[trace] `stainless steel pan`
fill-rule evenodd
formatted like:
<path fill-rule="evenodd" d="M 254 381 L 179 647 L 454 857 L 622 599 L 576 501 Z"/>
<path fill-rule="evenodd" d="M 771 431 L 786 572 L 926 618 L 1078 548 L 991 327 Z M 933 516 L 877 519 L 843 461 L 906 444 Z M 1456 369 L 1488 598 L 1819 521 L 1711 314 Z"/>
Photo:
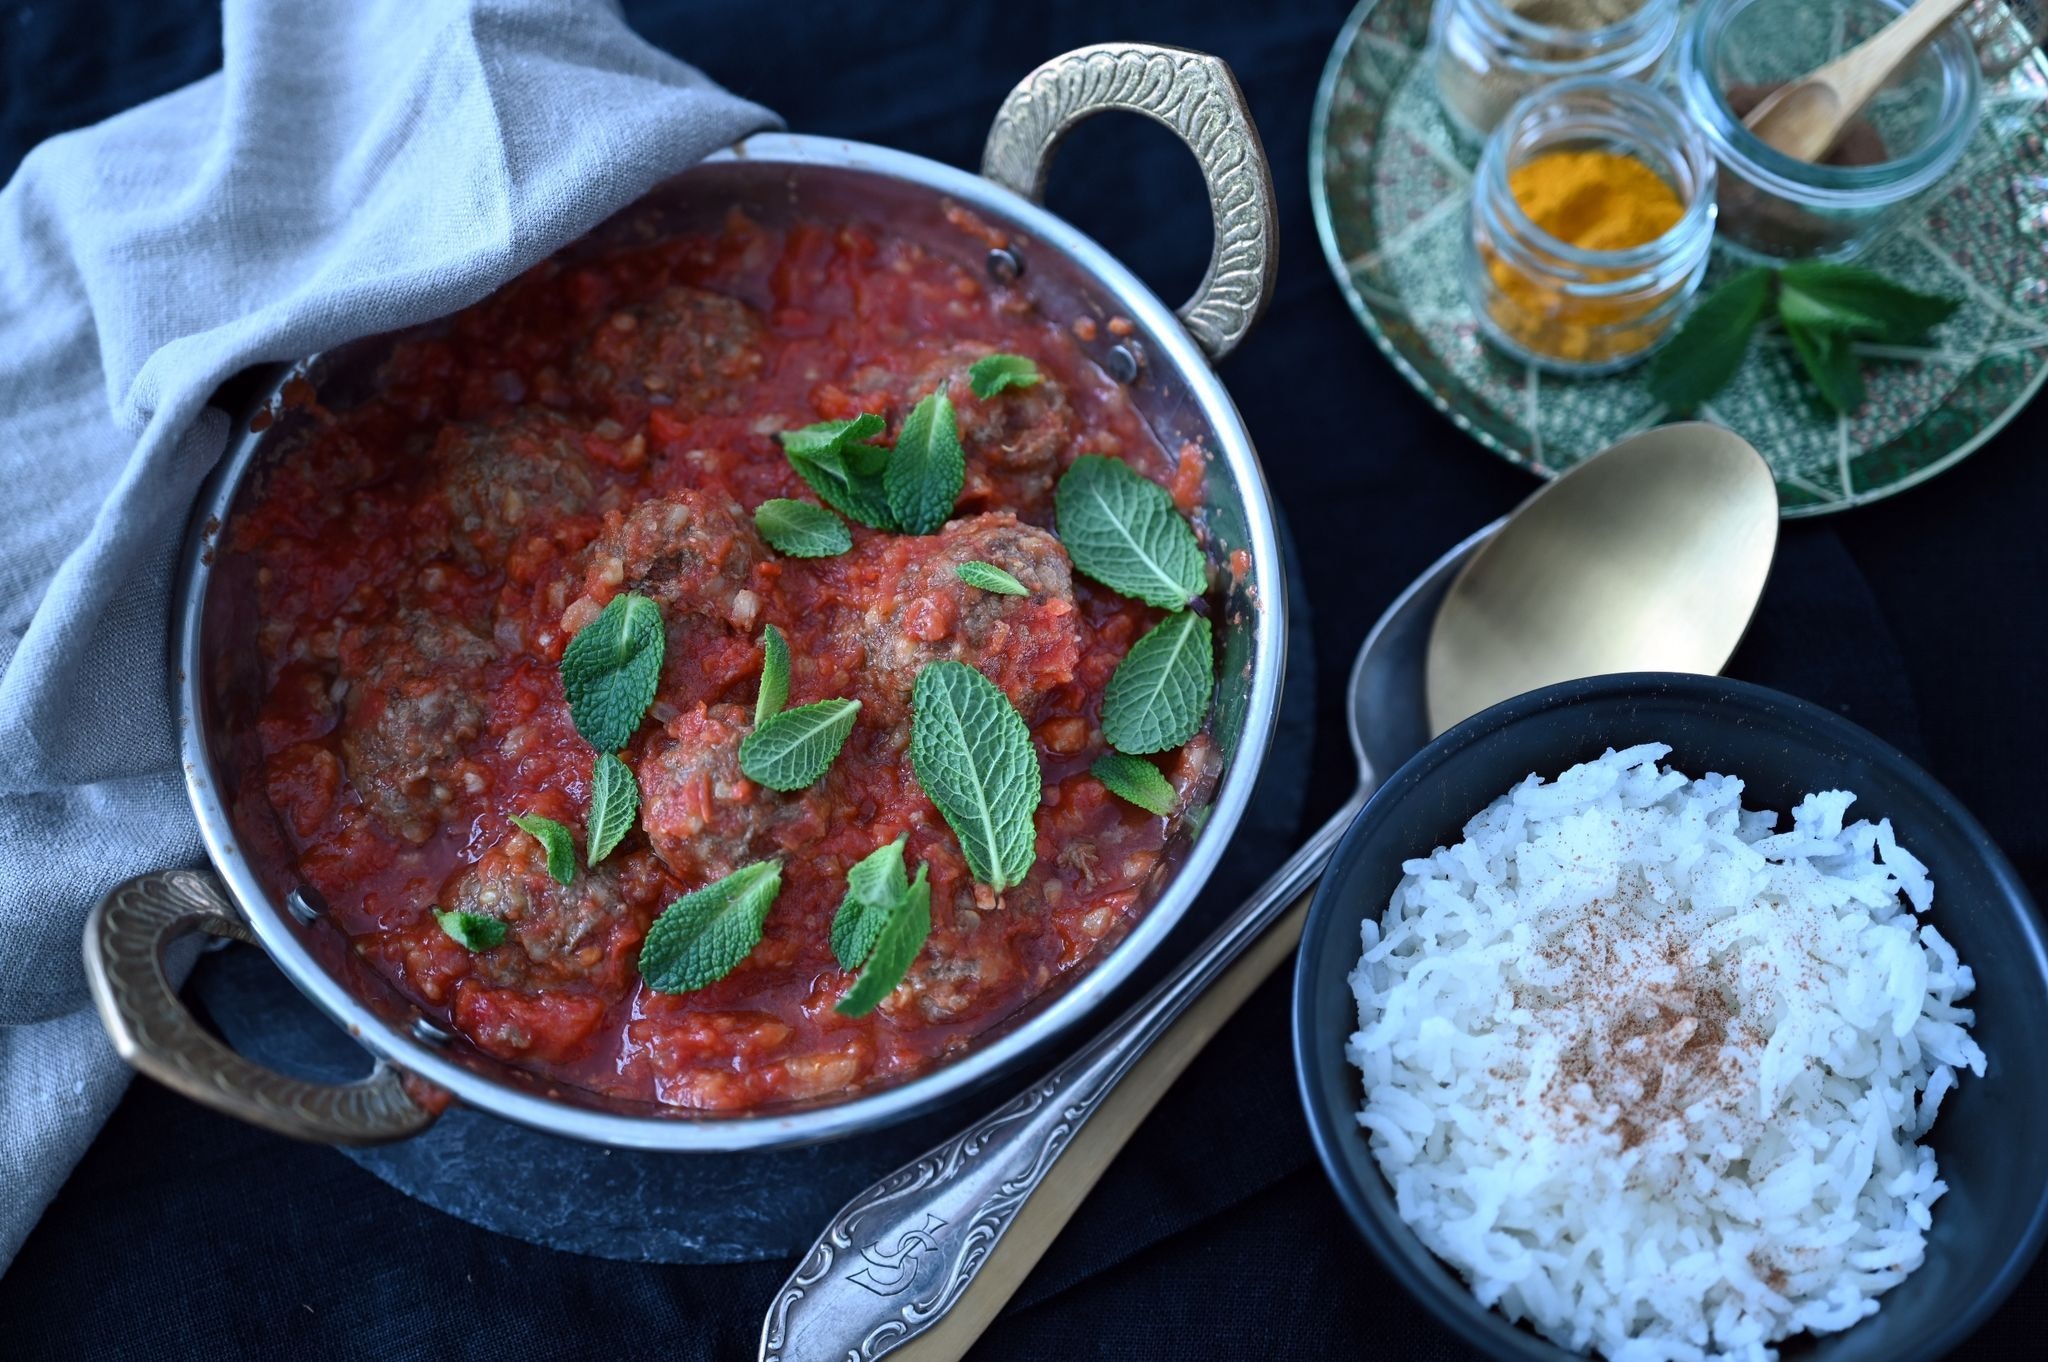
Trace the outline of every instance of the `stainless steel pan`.
<path fill-rule="evenodd" d="M 1003 244 L 987 246 L 987 269 L 1020 282 L 1049 317 L 1095 321 L 1090 356 L 1122 384 L 1168 449 L 1192 440 L 1212 456 L 1203 520 L 1222 562 L 1250 565 L 1225 574 L 1218 633 L 1223 672 L 1212 724 L 1225 763 L 1207 804 L 1190 812 L 1153 888 L 1153 903 L 1127 936 L 1065 988 L 1041 999 L 962 1056 L 893 1087 L 742 1116 L 700 1116 L 556 1087 L 470 1049 L 356 962 L 318 899 L 263 847 L 273 819 L 261 790 L 238 780 L 260 690 L 252 564 L 234 552 L 224 534 L 303 414 L 282 399 L 287 383 L 310 381 L 326 406 L 346 405 L 391 344 L 377 337 L 301 362 L 279 377 L 203 492 L 193 517 L 175 618 L 176 702 L 188 788 L 213 866 L 144 877 L 116 889 L 90 919 L 85 953 L 96 1002 L 116 1047 L 134 1066 L 204 1104 L 294 1137 L 365 1144 L 420 1132 L 452 1100 L 551 1133 L 627 1148 L 733 1151 L 813 1142 L 883 1125 L 930 1108 L 1026 1058 L 1083 1018 L 1142 962 L 1189 908 L 1241 818 L 1274 725 L 1284 657 L 1285 605 L 1270 502 L 1252 445 L 1211 365 L 1244 338 L 1270 292 L 1276 222 L 1265 156 L 1235 81 L 1220 60 L 1171 48 L 1113 44 L 1074 51 L 1042 66 L 1014 90 L 996 115 L 979 176 L 881 147 L 799 134 L 753 136 L 678 176 L 592 236 L 594 249 L 621 238 L 718 223 L 735 205 L 771 224 L 807 217 L 861 216 L 959 255 L 970 243 L 946 213 L 963 207 L 996 230 Z M 1078 120 L 1109 109 L 1139 112 L 1171 127 L 1196 154 L 1207 183 L 1216 233 L 1210 268 L 1193 298 L 1174 313 L 1100 246 L 1037 204 L 1053 148 Z M 166 945 L 193 930 L 253 942 L 377 1059 L 367 1079 L 341 1086 L 293 1080 L 245 1061 L 203 1031 L 180 1005 L 161 964 Z"/>

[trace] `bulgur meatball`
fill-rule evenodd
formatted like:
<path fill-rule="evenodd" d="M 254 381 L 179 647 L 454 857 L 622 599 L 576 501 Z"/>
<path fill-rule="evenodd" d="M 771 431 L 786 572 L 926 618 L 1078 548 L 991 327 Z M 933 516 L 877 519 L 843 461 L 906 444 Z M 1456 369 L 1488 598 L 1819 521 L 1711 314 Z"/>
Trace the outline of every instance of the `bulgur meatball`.
<path fill-rule="evenodd" d="M 672 405 L 682 412 L 728 412 L 738 407 L 743 388 L 759 376 L 764 366 L 761 320 L 752 308 L 737 299 L 678 284 L 664 289 L 647 301 L 612 313 L 577 349 L 571 361 L 570 380 L 581 401 L 595 414 L 613 416 L 632 425 L 641 420 L 649 406 Z"/>
<path fill-rule="evenodd" d="M 486 720 L 483 669 L 496 656 L 488 641 L 463 624 L 407 607 L 385 623 L 345 631 L 338 659 L 347 690 L 339 742 L 354 787 L 378 819 L 399 836 L 418 845 L 433 836 L 445 814 L 480 787 L 483 773 L 466 758 L 467 747 L 481 734 Z"/>
<path fill-rule="evenodd" d="M 856 393 L 887 392 L 891 398 L 891 427 L 897 426 L 921 398 L 944 385 L 952 404 L 963 448 L 969 464 L 969 493 L 974 492 L 975 463 L 1003 476 L 1013 499 L 1034 499 L 1044 494 L 1058 474 L 1061 452 L 1073 437 L 1075 420 L 1061 384 L 1043 371 L 1037 383 L 1029 388 L 1009 388 L 985 399 L 974 396 L 968 375 L 971 365 L 998 347 L 972 343 L 947 346 L 906 377 L 875 366 L 857 373 L 851 386 Z"/>
<path fill-rule="evenodd" d="M 598 615 L 603 603 L 624 590 L 648 595 L 660 605 L 673 639 L 679 624 L 695 616 L 708 618 L 750 632 L 759 610 L 759 598 L 746 586 L 753 566 L 766 555 L 751 520 L 728 495 L 687 488 L 607 516 L 603 530 L 584 552 L 584 593 L 563 612 L 563 631 L 572 636 Z"/>
<path fill-rule="evenodd" d="M 474 971 L 492 985 L 529 992 L 575 984 L 614 989 L 621 987 L 626 966 L 643 933 L 610 862 L 593 870 L 580 869 L 566 886 L 548 874 L 545 851 L 535 838 L 515 828 L 474 863 L 458 871 L 443 889 L 442 906 L 451 911 L 472 913 L 506 922 L 508 931 L 502 946 L 475 955 Z"/>
<path fill-rule="evenodd" d="M 1070 566 L 1063 547 L 1050 533 L 1021 522 L 1008 512 L 992 512 L 949 522 L 935 537 L 886 536 L 870 539 L 855 550 L 853 570 L 871 579 L 868 609 L 849 624 L 863 640 L 869 672 L 867 680 L 879 699 L 907 703 L 917 673 L 931 660 L 962 660 L 988 674 L 1028 718 L 1038 699 L 1052 687 L 1071 680 L 1081 657 Z M 957 577 L 956 566 L 981 560 L 1007 571 L 1032 592 L 1028 597 L 1001 595 L 970 586 Z"/>
<path fill-rule="evenodd" d="M 738 705 L 699 706 L 672 719 L 661 734 L 650 742 L 637 768 L 642 798 L 641 824 L 658 857 L 685 881 L 716 880 L 754 859 L 755 838 L 769 831 L 788 797 L 751 782 L 740 770 L 738 748 L 752 726 L 752 712 Z"/>
<path fill-rule="evenodd" d="M 432 451 L 433 485 L 423 506 L 423 514 L 446 514 L 452 552 L 473 566 L 501 567 L 508 548 L 548 520 L 591 511 L 597 492 L 579 428 L 546 410 L 523 410 L 500 423 L 451 425 L 443 430 Z"/>

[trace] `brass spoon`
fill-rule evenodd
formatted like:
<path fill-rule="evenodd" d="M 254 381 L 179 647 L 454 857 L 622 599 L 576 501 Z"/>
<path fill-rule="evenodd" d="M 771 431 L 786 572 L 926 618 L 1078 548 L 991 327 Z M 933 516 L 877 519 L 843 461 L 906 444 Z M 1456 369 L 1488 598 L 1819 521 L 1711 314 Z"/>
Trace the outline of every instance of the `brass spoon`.
<path fill-rule="evenodd" d="M 1515 694 L 1565 680 L 1629 670 L 1717 673 L 1739 641 L 1767 575 L 1776 539 L 1778 508 L 1774 478 L 1758 454 L 1741 438 L 1716 425 L 1685 423 L 1665 426 L 1625 440 L 1540 489 L 1515 512 L 1509 528 L 1477 552 L 1452 585 L 1436 618 L 1427 653 L 1427 695 L 1431 736 Z"/>
<path fill-rule="evenodd" d="M 1598 659 L 1605 669 L 1719 671 L 1754 611 L 1775 542 L 1779 511 L 1769 470 L 1747 442 L 1718 426 L 1686 424 L 1638 435 L 1574 467 L 1499 524 L 1457 546 L 1396 600 L 1367 639 L 1352 671 L 1348 710 L 1361 783 L 1351 799 L 1174 974 L 1040 1082 L 941 1146 L 856 1196 L 827 1227 L 768 1309 L 760 1351 L 761 1361 L 882 1356 L 926 1362 L 959 1358 L 1001 1309 L 1131 1134 L 1206 1042 L 1298 943 L 1309 892 L 1354 816 L 1387 774 L 1428 740 L 1421 693 L 1425 629 L 1453 639 L 1495 638 L 1499 658 L 1520 660 L 1527 689 L 1572 675 L 1582 659 Z M 1532 599 L 1573 601 L 1578 609 L 1504 610 L 1514 596 L 1475 590 L 1434 605 L 1466 558 L 1498 564 L 1477 577 L 1481 587 L 1507 569 L 1527 575 Z M 1512 686 L 1512 664 L 1491 677 Z"/>
<path fill-rule="evenodd" d="M 1970 0 L 1921 0 L 1877 33 L 1816 70 L 1773 91 L 1744 118 L 1744 125 L 1772 148 L 1801 161 L 1822 162 L 1869 102 Z"/>

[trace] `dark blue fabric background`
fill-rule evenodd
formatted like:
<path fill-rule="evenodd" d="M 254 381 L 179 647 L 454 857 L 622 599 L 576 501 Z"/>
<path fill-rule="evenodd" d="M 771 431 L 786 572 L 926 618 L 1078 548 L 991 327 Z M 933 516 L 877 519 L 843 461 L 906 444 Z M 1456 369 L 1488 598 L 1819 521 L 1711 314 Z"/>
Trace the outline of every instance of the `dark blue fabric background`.
<path fill-rule="evenodd" d="M 1016 3 L 841 0 L 834 4 L 643 0 L 626 6 L 638 30 L 806 130 L 880 142 L 959 165 L 975 165 L 989 117 L 1012 83 L 1043 58 L 1087 42 L 1139 38 L 1205 49 L 1227 58 L 1247 91 L 1273 161 L 1282 221 L 1280 289 L 1257 334 L 1223 366 L 1302 551 L 1314 617 L 1321 739 L 1308 813 L 1320 820 L 1349 789 L 1340 694 L 1350 656 L 1381 607 L 1443 548 L 1527 494 L 1529 478 L 1469 444 L 1396 376 L 1348 314 L 1322 263 L 1310 217 L 1305 164 L 1313 89 L 1346 0 Z M 754 1355 L 762 1308 L 790 1265 L 649 1268 L 574 1258 L 475 1230 L 405 1199 L 331 1151 L 285 1142 L 211 1115 L 139 1081 L 0 1284 L 0 1357 L 729 1358 Z M 1283 980 L 1275 980 L 1229 1026 L 1149 1121 L 975 1355 L 979 1358 L 1460 1357 L 1464 1351 L 1396 1291 L 1348 1228 L 1313 1162 L 1291 1087 Z M 1766 607 L 1731 671 L 1838 708 L 1921 758 L 2000 838 L 2039 897 L 2048 898 L 2048 827 L 2039 802 L 2048 619 L 2041 520 L 2048 503 L 2042 407 L 1941 479 L 1876 507 L 1787 529 Z M 217 15 L 207 0 L 43 0 L 0 7 L 0 175 L 39 139 L 98 119 L 206 74 L 220 63 Z M 1209 220 L 1191 161 L 1163 132 L 1137 120 L 1097 120 L 1072 136 L 1054 172 L 1050 200 L 1176 302 L 1202 273 Z M 2039 1265 L 2014 1301 L 1964 1350 L 1970 1357 L 2039 1356 L 2048 1274 Z"/>

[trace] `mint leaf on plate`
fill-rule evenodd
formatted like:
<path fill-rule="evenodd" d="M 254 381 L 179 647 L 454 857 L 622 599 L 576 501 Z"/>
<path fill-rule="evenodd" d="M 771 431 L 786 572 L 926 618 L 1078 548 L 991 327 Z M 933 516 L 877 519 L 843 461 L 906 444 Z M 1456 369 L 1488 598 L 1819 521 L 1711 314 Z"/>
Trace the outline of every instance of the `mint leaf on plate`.
<path fill-rule="evenodd" d="M 1768 268 L 1758 267 L 1742 271 L 1699 301 L 1678 331 L 1657 351 L 1648 368 L 1647 385 L 1650 394 L 1675 412 L 1688 414 L 1716 393 L 1734 376 L 1749 348 L 1752 332 L 1770 304 L 1773 275 Z"/>
<path fill-rule="evenodd" d="M 1171 815 L 1178 799 L 1172 785 L 1152 762 L 1114 750 L 1105 753 L 1091 765 L 1090 771 L 1106 788 L 1121 798 L 1160 817 Z"/>
<path fill-rule="evenodd" d="M 847 891 L 832 921 L 829 942 L 842 969 L 854 970 L 869 956 L 892 908 L 900 902 L 909 889 L 904 852 L 907 834 L 867 855 L 847 871 Z"/>
<path fill-rule="evenodd" d="M 882 473 L 888 503 L 896 523 L 906 534 L 923 535 L 937 531 L 948 520 L 964 486 L 964 462 L 953 407 L 943 387 L 924 397 L 906 419 Z"/>
<path fill-rule="evenodd" d="M 738 753 L 741 770 L 752 781 L 785 792 L 806 788 L 824 775 L 841 750 L 861 708 L 859 700 L 831 699 L 773 714 L 742 739 Z"/>
<path fill-rule="evenodd" d="M 757 729 L 771 717 L 782 710 L 787 701 L 791 675 L 791 656 L 785 637 L 777 627 L 771 624 L 764 628 L 762 677 L 758 690 L 754 724 Z"/>
<path fill-rule="evenodd" d="M 956 565 L 955 574 L 963 582 L 978 589 L 998 594 L 1023 597 L 1030 594 L 1029 590 L 1011 574 L 989 563 L 978 561 L 970 561 Z"/>
<path fill-rule="evenodd" d="M 658 605 L 646 596 L 628 592 L 614 597 L 565 647 L 559 671 L 577 731 L 598 751 L 615 751 L 625 746 L 639 726 L 653 700 L 660 676 L 666 640 Z"/>
<path fill-rule="evenodd" d="M 1213 640 L 1209 619 L 1189 612 L 1169 617 L 1136 641 L 1112 675 L 1104 694 L 1101 722 L 1104 735 L 1116 750 L 1131 755 L 1152 754 L 1182 745 L 1198 732 L 1207 711 L 1214 684 Z"/>
<path fill-rule="evenodd" d="M 955 832 L 974 878 L 998 893 L 1025 880 L 1036 858 L 1035 814 L 1041 799 L 1042 777 L 1027 725 L 1003 692 L 971 665 L 943 659 L 925 665 L 914 680 L 910 755 L 915 778 Z"/>
<path fill-rule="evenodd" d="M 920 865 L 916 877 L 899 900 L 888 909 L 875 933 L 871 950 L 855 981 L 834 1008 L 839 1013 L 853 1018 L 867 1014 L 902 982 L 931 932 L 929 866 Z"/>
<path fill-rule="evenodd" d="M 447 911 L 433 907 L 432 914 L 445 934 L 469 951 L 478 952 L 494 948 L 504 941 L 508 928 L 504 921 L 485 915 L 464 911 Z"/>
<path fill-rule="evenodd" d="M 1826 262 L 1802 262 L 1785 265 L 1779 272 L 1781 317 L 1791 326 L 1797 313 L 1799 325 L 1851 332 L 1859 337 L 1889 344 L 1908 344 L 1924 337 L 1933 327 L 1948 319 L 1961 306 L 1958 299 L 1919 293 L 1864 267 Z"/>
<path fill-rule="evenodd" d="M 539 815 L 528 814 L 511 816 L 512 824 L 535 838 L 545 850 L 547 870 L 551 877 L 565 885 L 571 883 L 575 874 L 575 862 L 573 837 L 569 829 L 559 822 Z"/>
<path fill-rule="evenodd" d="M 1845 331 L 1796 324 L 1786 320 L 1785 328 L 1794 350 L 1825 403 L 1839 414 L 1848 414 L 1862 405 L 1865 393 L 1859 362 L 1852 350 L 1853 334 Z"/>
<path fill-rule="evenodd" d="M 760 942 L 764 921 L 781 888 L 780 860 L 753 863 L 677 900 L 665 909 L 648 931 L 639 958 L 640 973 L 650 988 L 663 993 L 681 993 L 700 989 L 730 974 Z"/>
<path fill-rule="evenodd" d="M 1076 569 L 1118 593 L 1176 612 L 1203 591 L 1206 582 L 1205 563 L 1194 533 L 1175 506 L 1169 493 L 1119 459 L 1091 455 L 1079 457 L 1060 481 L 1055 494 L 1057 532 Z"/>
<path fill-rule="evenodd" d="M 634 774 L 618 756 L 612 753 L 600 753 L 594 766 L 586 831 L 586 863 L 593 868 L 609 856 L 632 828 L 639 810 L 640 794 Z"/>
<path fill-rule="evenodd" d="M 1036 385 L 1041 377 L 1035 362 L 1028 357 L 1004 353 L 991 353 L 974 362 L 968 372 L 971 390 L 977 398 L 988 399 L 1009 388 L 1028 388 Z"/>
<path fill-rule="evenodd" d="M 852 546 L 852 537 L 845 523 L 830 511 L 810 503 L 792 499 L 776 498 L 763 503 L 754 513 L 755 524 L 763 539 L 779 552 L 792 557 L 808 558 L 829 557 L 847 552 Z"/>

